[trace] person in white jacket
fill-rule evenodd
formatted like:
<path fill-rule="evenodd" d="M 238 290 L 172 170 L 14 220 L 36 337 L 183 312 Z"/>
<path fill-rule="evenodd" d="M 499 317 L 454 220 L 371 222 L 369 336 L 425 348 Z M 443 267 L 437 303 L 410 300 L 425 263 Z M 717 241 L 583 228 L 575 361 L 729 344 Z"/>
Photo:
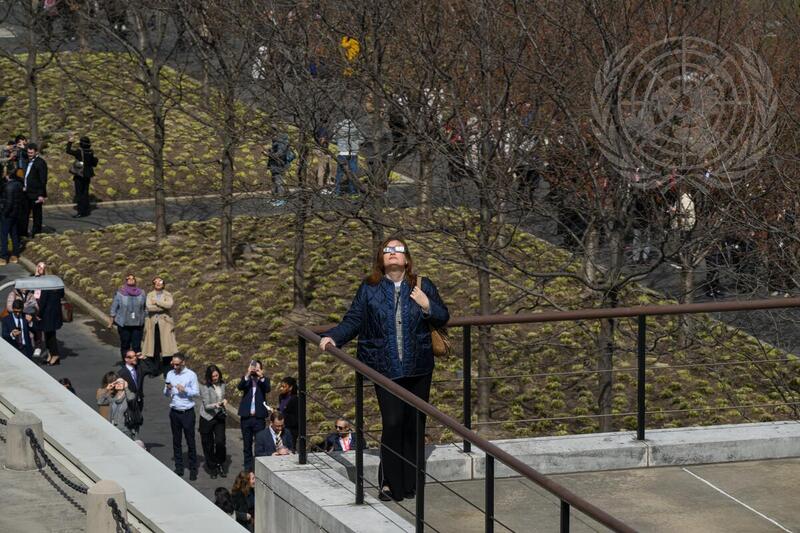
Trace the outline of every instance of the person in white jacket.
<path fill-rule="evenodd" d="M 337 124 L 334 137 L 334 141 L 337 146 L 337 168 L 335 178 L 335 195 L 342 195 L 342 180 L 346 173 L 347 181 L 347 191 L 350 195 L 359 193 L 354 181 L 358 178 L 358 153 L 361 145 L 364 141 L 364 137 L 355 122 L 347 118 Z"/>

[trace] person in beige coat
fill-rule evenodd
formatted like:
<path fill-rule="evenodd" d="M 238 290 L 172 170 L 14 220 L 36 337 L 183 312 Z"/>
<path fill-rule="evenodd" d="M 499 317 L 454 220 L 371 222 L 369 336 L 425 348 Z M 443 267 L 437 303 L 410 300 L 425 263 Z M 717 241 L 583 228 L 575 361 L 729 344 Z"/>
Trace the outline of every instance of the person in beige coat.
<path fill-rule="evenodd" d="M 174 330 L 174 321 L 171 313 L 174 303 L 173 295 L 165 289 L 165 283 L 162 278 L 157 277 L 152 280 L 154 289 L 147 294 L 146 303 L 146 312 L 144 328 L 144 337 L 142 355 L 150 361 L 149 366 L 154 369 L 151 373 L 156 374 L 159 367 L 163 370 L 164 376 L 170 369 L 169 364 L 171 359 L 178 351 Z"/>

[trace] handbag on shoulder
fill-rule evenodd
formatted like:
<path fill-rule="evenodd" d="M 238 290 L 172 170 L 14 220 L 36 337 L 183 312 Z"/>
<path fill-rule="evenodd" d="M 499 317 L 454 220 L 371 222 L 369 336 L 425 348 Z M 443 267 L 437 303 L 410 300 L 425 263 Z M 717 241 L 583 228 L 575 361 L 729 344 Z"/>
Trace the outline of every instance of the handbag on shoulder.
<path fill-rule="evenodd" d="M 434 327 L 429 324 L 431 336 L 433 355 L 437 357 L 447 356 L 451 353 L 452 347 L 452 343 L 448 331 L 446 327 Z M 422 276 L 417 276 L 416 286 L 422 291 Z"/>
<path fill-rule="evenodd" d="M 73 321 L 73 304 L 69 302 L 64 298 L 62 298 L 60 304 L 61 302 L 61 309 L 62 321 L 68 323 Z"/>
<path fill-rule="evenodd" d="M 70 173 L 76 176 L 80 177 L 84 177 L 85 164 L 84 163 L 84 152 L 81 148 L 81 160 L 75 159 L 73 162 L 69 170 Z"/>

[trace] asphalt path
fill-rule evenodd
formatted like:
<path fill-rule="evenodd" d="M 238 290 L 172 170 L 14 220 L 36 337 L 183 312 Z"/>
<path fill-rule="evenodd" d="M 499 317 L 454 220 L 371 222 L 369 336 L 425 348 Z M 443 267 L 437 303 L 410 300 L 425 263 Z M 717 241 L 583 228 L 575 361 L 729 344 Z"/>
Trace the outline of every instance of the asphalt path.
<path fill-rule="evenodd" d="M 77 395 L 91 407 L 96 408 L 96 391 L 100 386 L 101 379 L 106 372 L 119 370 L 121 362 L 116 331 L 112 330 L 83 314 L 76 313 L 73 322 L 66 324 L 57 332 L 62 363 L 55 366 L 44 366 L 45 371 L 55 379 L 68 378 L 74 386 Z M 169 411 L 169 400 L 162 394 L 164 380 L 160 377 L 149 377 L 145 379 L 144 422 L 138 438 L 144 442 L 148 451 L 172 470 L 173 464 L 172 438 L 168 415 Z M 236 423 L 230 420 L 226 435 L 228 457 L 225 467 L 229 472 L 227 478 L 212 479 L 203 467 L 204 461 L 199 433 L 195 435 L 200 470 L 198 480 L 189 482 L 187 448 L 183 444 L 185 471 L 183 479 L 213 501 L 214 489 L 223 486 L 230 489 L 235 477 L 243 466 L 241 435 Z M 0 268 L 0 284 L 22 277 L 31 275 L 19 265 L 7 265 Z M 205 369 L 191 368 L 202 378 Z M 3 304 L 8 293 L 7 289 L 0 294 Z"/>

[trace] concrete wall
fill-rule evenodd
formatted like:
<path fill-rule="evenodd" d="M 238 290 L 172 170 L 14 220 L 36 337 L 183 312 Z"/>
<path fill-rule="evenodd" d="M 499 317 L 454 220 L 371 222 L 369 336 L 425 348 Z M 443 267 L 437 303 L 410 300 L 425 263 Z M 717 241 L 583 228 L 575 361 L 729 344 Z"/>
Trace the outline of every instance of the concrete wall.
<path fill-rule="evenodd" d="M 139 447 L 51 377 L 4 341 L 0 340 L 0 367 L 2 371 L 0 382 L 0 404 L 5 415 L 21 410 L 32 412 L 42 419 L 47 453 L 57 456 L 60 463 L 70 463 L 70 470 L 87 484 L 103 479 L 115 481 L 123 487 L 128 499 L 128 511 L 131 524 L 141 530 L 173 533 L 243 531 L 240 526 L 211 502 L 154 457 Z"/>
<path fill-rule="evenodd" d="M 309 464 L 299 465 L 295 456 L 262 457 L 256 459 L 256 504 L 258 511 L 256 515 L 256 532 L 306 533 L 317 532 L 342 533 L 353 533 L 359 531 L 374 533 L 393 533 L 410 532 L 415 529 L 405 520 L 372 497 L 365 497 L 365 505 L 355 505 L 354 484 L 335 470 L 327 460 L 325 454 L 309 454 Z"/>
<path fill-rule="evenodd" d="M 634 432 L 503 440 L 494 443 L 542 473 L 550 474 L 785 458 L 800 456 L 800 424 L 795 421 L 656 430 L 648 431 L 646 441 L 637 441 Z M 267 512 L 257 513 L 256 531 L 262 533 L 274 531 L 303 533 L 323 531 L 340 532 L 408 531 L 413 526 L 376 500 L 368 497 L 366 506 L 355 506 L 354 501 L 355 453 L 309 454 L 309 465 L 298 465 L 296 456 L 258 458 L 256 466 L 257 483 L 256 490 L 257 506 Z M 469 454 L 462 452 L 460 444 L 427 447 L 427 470 L 432 477 L 440 481 L 458 481 L 484 478 L 485 473 L 485 455 L 479 450 Z M 378 457 L 376 450 L 367 450 L 364 457 L 365 478 L 374 483 L 377 478 Z M 495 473 L 497 477 L 517 476 L 515 472 L 496 461 Z"/>

